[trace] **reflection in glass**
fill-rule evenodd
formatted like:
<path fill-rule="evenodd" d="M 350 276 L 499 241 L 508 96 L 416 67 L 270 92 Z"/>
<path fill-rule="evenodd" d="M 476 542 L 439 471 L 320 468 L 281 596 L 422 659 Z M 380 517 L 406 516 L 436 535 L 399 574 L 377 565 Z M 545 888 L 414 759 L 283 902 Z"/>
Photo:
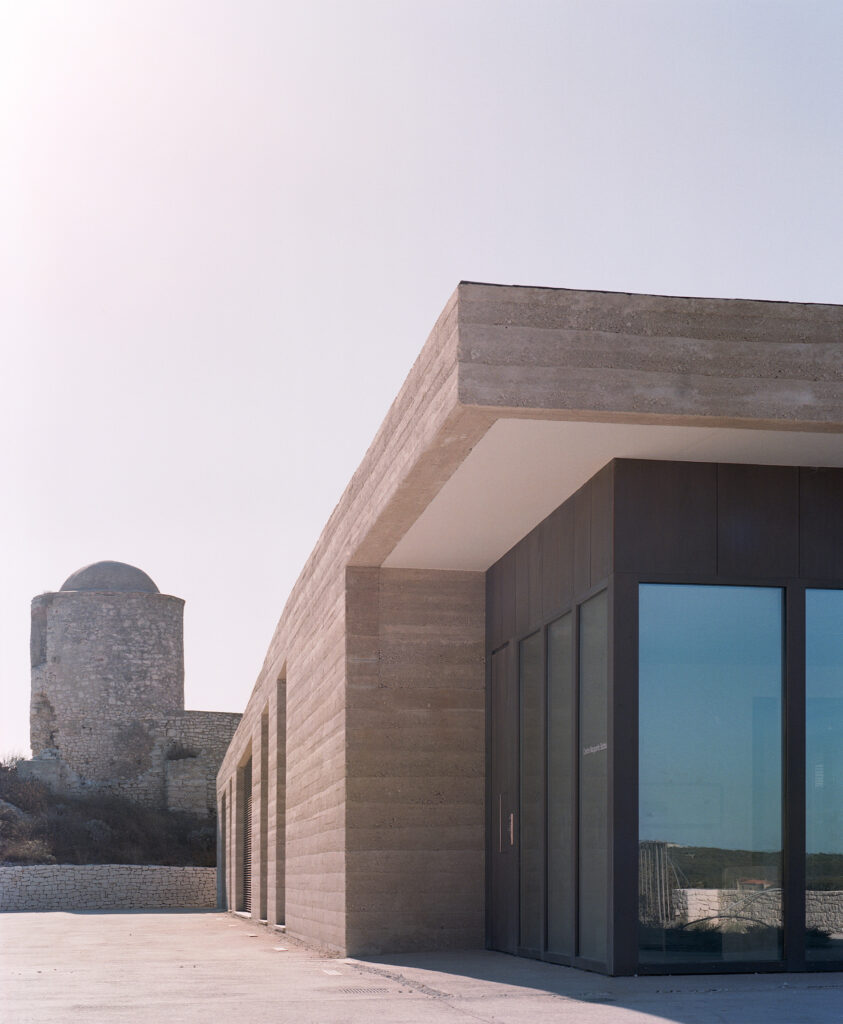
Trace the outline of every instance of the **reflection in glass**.
<path fill-rule="evenodd" d="M 547 948 L 550 953 L 574 956 L 574 882 L 571 837 L 573 833 L 573 803 L 572 780 L 573 726 L 572 617 L 570 613 L 550 624 L 547 635 L 548 723 L 548 787 Z"/>
<path fill-rule="evenodd" d="M 608 664 L 607 633 L 607 593 L 603 591 L 582 605 L 580 611 L 579 654 L 580 728 L 579 741 L 580 795 L 579 809 L 579 956 L 605 963 L 607 953 L 608 869 L 607 835 L 608 817 L 607 783 L 608 779 L 608 733 L 607 700 Z"/>
<path fill-rule="evenodd" d="M 640 585 L 639 592 L 639 940 L 641 963 L 777 960 L 782 956 L 781 870 L 783 629 L 783 594 L 779 588 L 667 585 Z"/>
<path fill-rule="evenodd" d="M 806 591 L 806 959 L 814 961 L 843 959 L 843 590 L 814 590 Z"/>
<path fill-rule="evenodd" d="M 542 635 L 539 631 L 520 643 L 519 674 L 520 678 L 521 768 L 520 863 L 520 947 L 540 954 L 543 944 L 543 889 L 544 869 L 543 846 L 544 771 L 543 719 L 542 708 L 544 693 L 542 655 Z"/>

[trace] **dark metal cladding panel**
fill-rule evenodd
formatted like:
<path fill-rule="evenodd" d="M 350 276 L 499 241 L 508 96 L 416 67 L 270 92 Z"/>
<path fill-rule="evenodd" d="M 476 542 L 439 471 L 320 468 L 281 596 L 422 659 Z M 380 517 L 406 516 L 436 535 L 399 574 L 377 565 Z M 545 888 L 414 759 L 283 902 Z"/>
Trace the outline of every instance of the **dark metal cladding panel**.
<path fill-rule="evenodd" d="M 794 577 L 799 574 L 799 469 L 794 467 L 756 466 L 719 464 L 717 468 L 718 520 L 718 574 L 725 577 L 750 577 L 756 579 Z"/>
<path fill-rule="evenodd" d="M 554 615 L 562 610 L 562 597 L 559 579 L 561 573 L 562 553 L 561 509 L 558 509 L 540 524 L 542 557 L 541 568 L 541 581 L 543 613 L 545 617 Z"/>
<path fill-rule="evenodd" d="M 590 484 L 587 484 L 576 493 L 571 500 L 573 504 L 573 528 L 574 532 L 573 551 L 574 594 L 581 595 L 588 591 L 591 584 L 591 545 L 590 541 L 591 525 L 591 501 Z"/>
<path fill-rule="evenodd" d="M 501 596 L 501 573 L 497 564 L 489 569 L 486 574 L 486 645 L 488 650 L 493 650 L 502 643 Z"/>
<path fill-rule="evenodd" d="M 613 468 L 610 463 L 590 480 L 591 500 L 590 543 L 590 585 L 593 586 L 607 577 L 610 571 L 612 555 L 612 517 Z"/>
<path fill-rule="evenodd" d="M 528 607 L 528 629 L 537 628 L 542 622 L 542 532 L 537 526 L 525 539 L 524 546 L 526 550 L 528 570 L 528 587 L 527 591 Z"/>
<path fill-rule="evenodd" d="M 632 460 L 615 460 L 614 468 L 614 572 L 683 573 L 713 576 L 717 569 L 717 466 L 709 463 L 684 463 Z"/>
<path fill-rule="evenodd" d="M 518 543 L 514 549 L 515 563 L 515 635 L 521 636 L 530 630 L 530 573 L 528 535 Z"/>
<path fill-rule="evenodd" d="M 800 574 L 803 578 L 838 580 L 843 578 L 843 469 L 803 468 L 800 472 Z"/>
<path fill-rule="evenodd" d="M 513 549 L 501 558 L 497 565 L 497 569 L 500 574 L 501 614 L 501 642 L 516 635 L 516 611 L 515 560 L 515 550 Z"/>

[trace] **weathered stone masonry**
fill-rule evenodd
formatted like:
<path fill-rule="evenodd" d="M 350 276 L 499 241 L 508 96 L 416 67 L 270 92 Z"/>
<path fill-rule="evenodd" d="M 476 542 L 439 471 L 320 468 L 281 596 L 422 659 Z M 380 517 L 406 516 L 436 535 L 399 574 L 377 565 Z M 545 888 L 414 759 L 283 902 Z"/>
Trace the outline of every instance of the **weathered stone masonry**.
<path fill-rule="evenodd" d="M 54 910 L 154 909 L 176 907 L 212 908 L 216 905 L 216 868 L 109 864 L 105 865 L 66 865 L 0 866 L 0 912 Z"/>
<path fill-rule="evenodd" d="M 32 664 L 31 737 L 34 759 L 20 769 L 61 791 L 82 793 L 94 790 L 119 794 L 142 803 L 207 815 L 215 809 L 215 775 L 241 716 L 237 714 L 184 710 L 183 599 L 162 594 L 146 573 L 122 563 L 100 562 L 74 573 L 58 592 L 42 594 L 32 601 L 31 659 Z"/>

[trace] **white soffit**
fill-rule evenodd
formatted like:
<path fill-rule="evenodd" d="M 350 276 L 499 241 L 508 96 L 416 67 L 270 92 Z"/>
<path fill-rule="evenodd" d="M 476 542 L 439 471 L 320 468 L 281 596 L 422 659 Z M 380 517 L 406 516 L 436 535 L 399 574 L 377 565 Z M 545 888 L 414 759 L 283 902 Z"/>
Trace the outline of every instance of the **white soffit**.
<path fill-rule="evenodd" d="M 386 567 L 429 568 L 484 571 L 614 457 L 703 462 L 723 462 L 776 465 L 843 466 L 843 434 L 786 431 L 515 419 L 499 419 L 491 427 L 382 564 Z"/>

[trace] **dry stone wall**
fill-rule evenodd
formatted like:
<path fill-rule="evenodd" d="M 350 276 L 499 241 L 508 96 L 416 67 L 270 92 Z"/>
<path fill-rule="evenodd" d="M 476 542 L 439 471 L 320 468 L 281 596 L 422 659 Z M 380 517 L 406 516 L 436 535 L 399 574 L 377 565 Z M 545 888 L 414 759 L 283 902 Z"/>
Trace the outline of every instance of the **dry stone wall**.
<path fill-rule="evenodd" d="M 60 911 L 126 909 L 211 908 L 216 906 L 216 868 L 130 865 L 39 865 L 35 866 L 0 866 L 0 911 Z"/>
<path fill-rule="evenodd" d="M 782 920 L 782 895 L 780 889 L 753 891 L 730 889 L 676 889 L 673 894 L 677 920 L 685 922 L 707 921 L 714 925 L 746 926 L 754 923 L 780 927 Z M 843 891 L 806 891 L 806 893 L 806 926 L 831 934 L 843 934 Z"/>

